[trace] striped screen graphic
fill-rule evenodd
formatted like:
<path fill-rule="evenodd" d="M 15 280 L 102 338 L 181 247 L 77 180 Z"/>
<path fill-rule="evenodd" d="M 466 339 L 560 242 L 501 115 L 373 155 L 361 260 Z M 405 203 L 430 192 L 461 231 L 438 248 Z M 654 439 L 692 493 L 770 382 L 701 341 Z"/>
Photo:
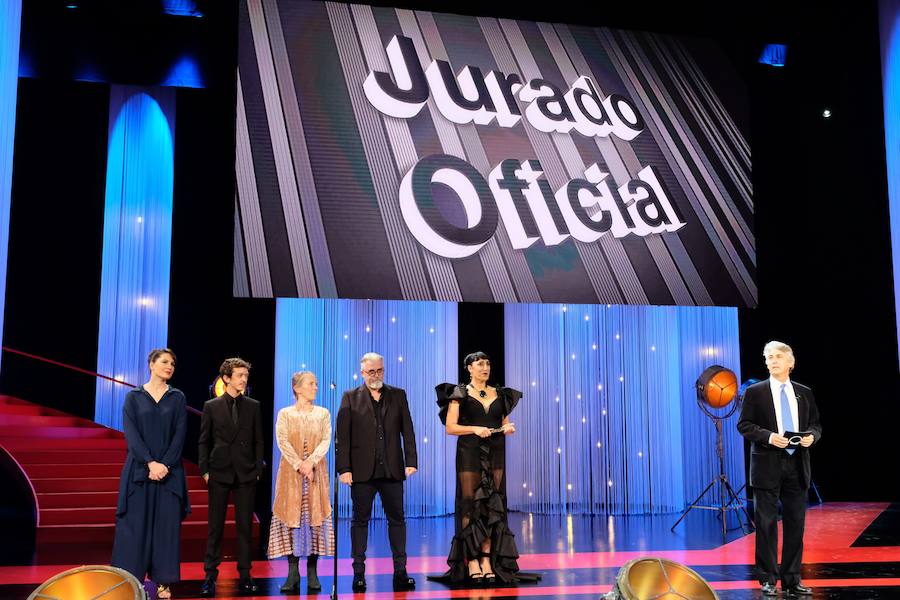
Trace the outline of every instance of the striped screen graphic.
<path fill-rule="evenodd" d="M 303 0 L 245 0 L 241 8 L 237 104 L 234 293 L 241 297 L 359 298 L 457 301 L 756 306 L 755 249 L 745 89 L 716 45 L 703 41 L 618 30 Z"/>

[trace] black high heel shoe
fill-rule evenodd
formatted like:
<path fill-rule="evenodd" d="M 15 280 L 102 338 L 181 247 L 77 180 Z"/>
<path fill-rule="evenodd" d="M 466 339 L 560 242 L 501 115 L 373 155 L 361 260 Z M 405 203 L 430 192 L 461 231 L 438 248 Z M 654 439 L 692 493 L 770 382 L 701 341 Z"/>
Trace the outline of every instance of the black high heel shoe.
<path fill-rule="evenodd" d="M 477 584 L 482 583 L 484 576 L 481 570 L 481 567 L 478 559 L 473 559 L 467 563 L 467 567 L 469 568 L 468 579 Z M 478 568 L 478 572 L 472 572 L 470 566 L 473 561 Z"/>
<path fill-rule="evenodd" d="M 496 575 L 493 570 L 489 573 L 485 572 L 483 566 L 479 562 L 482 572 L 482 581 L 484 585 L 493 585 L 497 579 Z M 490 555 L 487 553 L 481 553 L 480 558 L 488 558 L 488 564 L 492 570 L 492 565 L 490 565 Z"/>

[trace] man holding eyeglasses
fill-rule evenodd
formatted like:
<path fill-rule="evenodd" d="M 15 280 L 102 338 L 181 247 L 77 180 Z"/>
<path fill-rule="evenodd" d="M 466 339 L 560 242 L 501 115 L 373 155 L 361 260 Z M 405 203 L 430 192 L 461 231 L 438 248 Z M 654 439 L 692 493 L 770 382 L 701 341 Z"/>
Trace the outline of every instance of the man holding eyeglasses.
<path fill-rule="evenodd" d="M 415 589 L 415 580 L 407 575 L 406 528 L 404 512 L 403 481 L 417 471 L 417 456 L 414 430 L 405 390 L 384 384 L 384 358 L 372 351 L 361 357 L 360 370 L 365 384 L 344 392 L 336 422 L 336 466 L 342 483 L 351 486 L 352 511 L 351 532 L 351 546 L 354 576 L 352 586 L 354 592 L 366 591 L 365 564 L 368 528 L 375 494 L 379 494 L 388 523 L 388 533 L 394 564 L 393 587 L 396 592 Z"/>
<path fill-rule="evenodd" d="M 811 389 L 792 380 L 790 375 L 795 365 L 794 353 L 790 346 L 782 342 L 772 341 L 765 345 L 763 352 L 770 379 L 749 386 L 744 392 L 743 403 L 737 426 L 739 432 L 751 442 L 750 485 L 753 489 L 756 532 L 756 569 L 763 597 L 777 596 L 776 581 L 781 580 L 784 596 L 789 598 L 810 597 L 813 589 L 801 584 L 803 540 L 807 499 L 811 478 L 809 448 L 821 439 L 822 431 L 817 406 Z M 783 541 L 781 567 L 777 561 L 778 541 L 777 504 L 780 499 L 782 506 Z"/>

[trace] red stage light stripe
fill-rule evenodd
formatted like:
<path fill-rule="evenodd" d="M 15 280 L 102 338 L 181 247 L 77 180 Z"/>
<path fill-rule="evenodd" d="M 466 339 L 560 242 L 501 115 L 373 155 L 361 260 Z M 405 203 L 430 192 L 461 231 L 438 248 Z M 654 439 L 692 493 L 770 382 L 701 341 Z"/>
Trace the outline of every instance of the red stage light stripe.
<path fill-rule="evenodd" d="M 812 508 L 808 513 L 804 560 L 806 564 L 831 563 L 900 562 L 900 547 L 848 547 L 858 536 L 889 505 L 885 503 L 846 504 L 836 503 Z M 665 558 L 691 566 L 730 565 L 753 565 L 755 534 L 751 534 L 715 549 L 705 550 L 642 551 L 546 554 L 522 554 L 518 563 L 523 570 L 544 571 L 585 568 L 619 567 L 632 559 L 650 555 Z M 0 567 L 0 581 L 9 584 L 39 584 L 57 573 L 82 565 L 43 565 L 39 566 Z M 436 574 L 446 570 L 446 556 L 409 557 L 408 571 L 415 574 Z M 285 561 L 258 561 L 254 566 L 254 575 L 263 578 L 285 577 L 287 569 Z M 372 574 L 390 574 L 393 570 L 392 558 L 387 557 L 367 559 L 367 573 Z M 181 575 L 183 580 L 200 580 L 205 574 L 202 562 L 182 563 Z M 237 579 L 236 563 L 228 561 L 220 567 L 222 579 Z M 339 564 L 339 575 L 352 575 L 351 559 L 340 559 Z M 332 561 L 323 557 L 320 561 L 320 573 L 331 573 Z"/>
<path fill-rule="evenodd" d="M 595 585 L 575 586 L 492 588 L 457 590 L 426 590 L 410 592 L 375 591 L 365 593 L 365 598 L 375 600 L 387 600 L 395 598 L 403 598 L 409 600 L 428 600 L 466 598 L 491 598 L 545 596 L 561 597 L 583 595 L 600 595 L 610 591 L 611 585 Z M 868 587 L 891 587 L 900 586 L 900 578 L 874 578 L 872 579 L 826 579 L 804 580 L 804 583 L 815 588 Z M 759 587 L 759 583 L 753 579 L 744 581 L 708 582 L 715 590 L 730 590 L 755 589 Z M 271 600 L 272 596 L 261 596 L 251 597 L 241 596 L 247 600 Z M 198 598 L 183 598 L 180 600 L 201 600 Z"/>

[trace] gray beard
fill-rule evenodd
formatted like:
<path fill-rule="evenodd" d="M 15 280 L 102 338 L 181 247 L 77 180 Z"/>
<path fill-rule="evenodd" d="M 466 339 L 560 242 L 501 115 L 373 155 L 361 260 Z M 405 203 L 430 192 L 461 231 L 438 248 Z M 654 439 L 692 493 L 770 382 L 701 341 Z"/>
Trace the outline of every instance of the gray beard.
<path fill-rule="evenodd" d="M 382 388 L 384 384 L 383 381 L 374 381 L 370 383 L 367 383 L 367 387 L 374 390 L 378 390 Z"/>

